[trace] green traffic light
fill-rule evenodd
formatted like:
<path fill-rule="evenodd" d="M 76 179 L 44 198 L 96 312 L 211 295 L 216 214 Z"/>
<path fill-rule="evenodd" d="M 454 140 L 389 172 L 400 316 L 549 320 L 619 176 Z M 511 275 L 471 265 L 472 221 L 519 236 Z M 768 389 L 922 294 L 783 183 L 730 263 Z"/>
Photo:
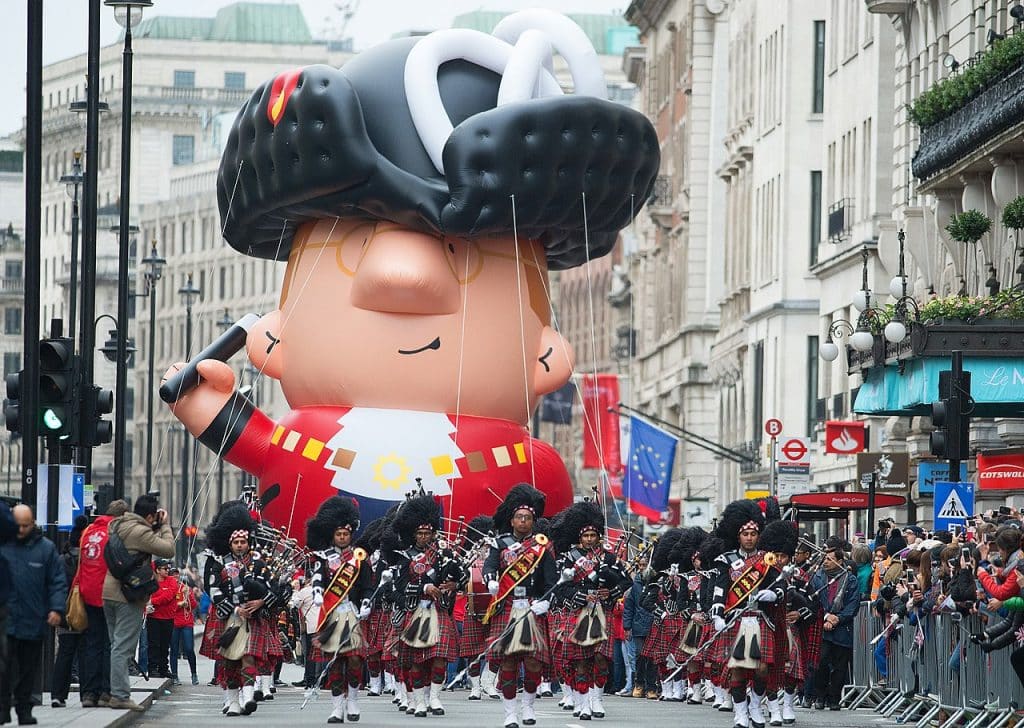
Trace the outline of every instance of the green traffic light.
<path fill-rule="evenodd" d="M 63 423 L 59 416 L 55 413 L 53 409 L 46 409 L 43 414 L 43 424 L 48 430 L 55 431 L 59 430 L 63 427 Z"/>

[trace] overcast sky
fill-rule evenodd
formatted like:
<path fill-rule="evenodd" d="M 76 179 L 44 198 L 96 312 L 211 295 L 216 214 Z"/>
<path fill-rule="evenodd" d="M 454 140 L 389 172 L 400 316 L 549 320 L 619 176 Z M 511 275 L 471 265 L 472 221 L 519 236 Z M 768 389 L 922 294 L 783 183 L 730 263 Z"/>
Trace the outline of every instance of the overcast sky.
<path fill-rule="evenodd" d="M 448 27 L 454 15 L 478 9 L 508 11 L 540 6 L 563 12 L 624 12 L 629 0 L 361 0 L 345 34 L 354 37 L 358 50 L 386 39 L 396 32 L 411 29 L 421 30 Z M 4 32 L 0 41 L 0 65 L 5 71 L 0 77 L 0 97 L 10 101 L 0 106 L 0 137 L 20 128 L 25 109 L 26 27 L 26 0 L 4 0 Z M 85 52 L 87 41 L 87 0 L 38 0 L 44 3 L 44 65 Z M 343 0 L 297 0 L 315 37 L 321 37 L 329 27 L 338 27 L 342 15 L 336 8 Z M 218 8 L 231 4 L 232 0 L 155 0 L 153 8 L 146 12 L 157 15 L 213 16 Z M 117 42 L 119 30 L 109 9 L 104 7 L 102 13 L 101 46 Z"/>

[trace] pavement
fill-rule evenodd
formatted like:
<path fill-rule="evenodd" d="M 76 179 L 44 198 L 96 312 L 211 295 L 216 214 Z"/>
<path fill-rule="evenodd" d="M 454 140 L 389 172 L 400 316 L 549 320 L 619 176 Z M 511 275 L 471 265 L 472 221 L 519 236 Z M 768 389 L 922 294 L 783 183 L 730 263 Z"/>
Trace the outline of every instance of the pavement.
<path fill-rule="evenodd" d="M 67 699 L 65 708 L 50 708 L 50 693 L 43 693 L 44 705 L 33 709 L 33 715 L 39 722 L 39 726 L 49 726 L 73 728 L 95 728 L 127 726 L 139 717 L 140 713 L 124 710 L 116 710 L 108 708 L 82 708 L 76 686 L 72 684 L 72 691 Z M 171 681 L 159 678 L 152 678 L 147 681 L 140 677 L 134 677 L 130 679 L 133 700 L 148 708 L 156 698 L 162 695 L 170 695 Z"/>
<path fill-rule="evenodd" d="M 279 688 L 273 701 L 261 702 L 255 714 L 230 720 L 221 715 L 222 691 L 206 685 L 212 673 L 212 662 L 200 657 L 199 669 L 200 685 L 173 686 L 169 695 L 161 696 L 146 713 L 134 716 L 134 726 L 166 727 L 225 725 L 241 727 L 248 725 L 277 726 L 324 726 L 331 709 L 330 691 L 322 691 L 317 700 L 310 700 L 303 709 L 303 690 L 296 688 Z M 699 728 L 732 728 L 732 714 L 713 711 L 710 707 L 606 696 L 604 703 L 607 714 L 604 719 L 581 722 L 557 707 L 557 697 L 537 700 L 538 728 L 679 728 L 684 725 Z M 444 692 L 445 716 L 415 719 L 399 712 L 388 696 L 360 698 L 361 718 L 358 725 L 387 726 L 403 725 L 444 728 L 501 728 L 503 720 L 502 704 L 498 700 L 468 701 L 468 691 Z M 795 728 L 866 728 L 889 722 L 870 711 L 816 711 L 799 709 Z M 281 679 L 289 683 L 302 678 L 302 668 L 286 664 Z"/>
<path fill-rule="evenodd" d="M 229 720 L 221 714 L 222 690 L 207 685 L 213 674 L 213 662 L 200 656 L 198 662 L 199 685 L 192 687 L 187 662 L 179 662 L 179 674 L 186 684 L 173 687 L 169 680 L 132 678 L 132 698 L 148 708 L 144 713 L 104 708 L 82 709 L 77 691 L 70 695 L 65 708 L 49 708 L 50 694 L 44 693 L 45 707 L 37 707 L 33 713 L 40 725 L 76 728 L 95 728 L 123 726 L 193 728 L 216 725 L 306 726 L 324 726 L 331 711 L 330 691 L 321 691 L 317 698 L 305 701 L 303 689 L 288 687 L 279 688 L 274 700 L 260 703 L 257 711 L 250 716 Z M 681 728 L 732 728 L 732 714 L 714 711 L 710 707 L 609 696 L 604 699 L 605 719 L 582 722 L 557 706 L 560 695 L 554 697 L 537 701 L 538 728 Z M 360 698 L 361 718 L 358 725 L 388 726 L 402 725 L 451 728 L 502 728 L 503 712 L 500 700 L 468 701 L 468 691 L 444 692 L 445 716 L 417 720 L 398 711 L 388 696 Z M 831 712 L 797 709 L 798 718 L 794 728 L 868 728 L 893 723 L 868 710 Z M 281 679 L 289 684 L 302 678 L 302 667 L 285 664 Z"/>

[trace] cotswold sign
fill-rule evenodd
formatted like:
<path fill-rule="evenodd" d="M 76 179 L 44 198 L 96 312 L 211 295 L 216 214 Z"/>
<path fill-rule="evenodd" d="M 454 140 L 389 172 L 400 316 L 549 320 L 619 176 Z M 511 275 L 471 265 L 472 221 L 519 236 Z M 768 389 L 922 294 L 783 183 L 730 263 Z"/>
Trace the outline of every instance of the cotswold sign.
<path fill-rule="evenodd" d="M 977 477 L 980 490 L 1000 490 L 1019 489 L 1024 490 L 1024 453 L 1018 453 L 997 455 L 980 453 L 977 457 Z"/>

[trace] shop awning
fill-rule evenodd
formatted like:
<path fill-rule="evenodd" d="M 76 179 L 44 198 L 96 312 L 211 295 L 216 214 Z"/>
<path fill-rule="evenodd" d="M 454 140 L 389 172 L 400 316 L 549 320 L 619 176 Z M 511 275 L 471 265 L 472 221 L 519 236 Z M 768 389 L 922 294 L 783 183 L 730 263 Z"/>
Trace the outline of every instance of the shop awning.
<path fill-rule="evenodd" d="M 873 368 L 858 392 L 853 411 L 858 414 L 890 416 L 894 415 L 907 416 L 930 415 L 930 404 L 938 399 L 938 386 L 939 372 L 951 368 L 947 357 L 920 357 L 905 362 L 902 373 L 896 365 Z M 975 408 L 971 415 L 977 417 L 1024 417 L 1024 358 L 964 357 L 964 369 L 972 374 L 971 385 Z"/>

